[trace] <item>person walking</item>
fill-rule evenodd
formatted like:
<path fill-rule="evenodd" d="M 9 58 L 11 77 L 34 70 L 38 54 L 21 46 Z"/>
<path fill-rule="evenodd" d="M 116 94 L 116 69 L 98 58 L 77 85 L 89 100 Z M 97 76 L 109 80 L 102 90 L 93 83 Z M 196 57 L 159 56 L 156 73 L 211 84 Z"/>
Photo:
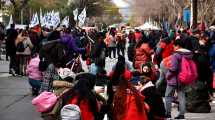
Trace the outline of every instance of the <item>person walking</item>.
<path fill-rule="evenodd" d="M 11 24 L 10 27 L 11 28 L 7 30 L 6 35 L 7 36 L 6 43 L 6 53 L 9 57 L 10 58 L 9 69 L 9 73 L 13 75 L 14 77 L 16 74 L 17 69 L 16 62 L 16 50 L 15 41 L 18 35 L 18 33 L 15 29 L 15 24 Z"/>
<path fill-rule="evenodd" d="M 123 34 L 119 33 L 116 38 L 117 44 L 117 53 L 119 57 L 120 55 L 125 56 L 125 50 L 126 42 L 126 38 L 125 34 L 121 33 Z"/>
<path fill-rule="evenodd" d="M 179 39 L 175 41 L 174 42 L 174 50 L 175 52 L 171 56 L 168 63 L 170 63 L 170 64 L 167 69 L 168 69 L 167 74 L 166 72 L 167 85 L 165 95 L 166 116 L 167 118 L 171 118 L 171 107 L 173 99 L 175 93 L 176 91 L 178 96 L 179 102 L 179 114 L 174 118 L 177 119 L 185 119 L 186 106 L 185 91 L 185 85 L 181 83 L 178 77 L 178 75 L 180 72 L 182 66 L 180 65 L 183 57 L 187 59 L 192 59 L 193 55 L 191 51 L 184 48 L 184 42 L 183 44 L 182 40 Z"/>

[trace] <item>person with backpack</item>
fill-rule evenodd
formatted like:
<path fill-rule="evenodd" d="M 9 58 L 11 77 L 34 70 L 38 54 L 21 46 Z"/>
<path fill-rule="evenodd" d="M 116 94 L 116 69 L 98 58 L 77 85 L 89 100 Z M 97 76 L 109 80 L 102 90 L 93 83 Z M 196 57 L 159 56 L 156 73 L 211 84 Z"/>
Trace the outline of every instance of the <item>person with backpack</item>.
<path fill-rule="evenodd" d="M 178 96 L 179 102 L 179 114 L 174 118 L 177 119 L 185 119 L 186 106 L 185 89 L 186 85 L 190 84 L 196 80 L 197 78 L 197 69 L 195 64 L 192 60 L 193 55 L 191 51 L 184 48 L 184 43 L 181 41 L 183 40 L 177 39 L 179 40 L 175 40 L 173 44 L 174 48 L 174 52 L 172 56 L 171 54 L 168 64 L 169 63 L 167 68 L 168 70 L 166 74 L 167 84 L 165 95 L 166 116 L 167 118 L 171 118 L 171 107 L 173 99 L 175 93 L 176 91 Z"/>
<path fill-rule="evenodd" d="M 17 52 L 16 52 L 18 64 L 18 74 L 24 76 L 26 75 L 26 71 L 27 65 L 29 62 L 31 55 L 31 51 L 33 47 L 33 45 L 30 39 L 26 30 L 23 30 L 18 36 L 15 42 Z"/>

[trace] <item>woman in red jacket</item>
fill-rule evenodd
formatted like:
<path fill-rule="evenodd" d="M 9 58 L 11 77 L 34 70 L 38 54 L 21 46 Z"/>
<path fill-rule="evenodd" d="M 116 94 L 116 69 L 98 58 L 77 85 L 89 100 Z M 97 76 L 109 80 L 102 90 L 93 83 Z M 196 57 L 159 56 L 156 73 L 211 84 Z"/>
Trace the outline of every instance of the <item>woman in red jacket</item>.
<path fill-rule="evenodd" d="M 139 43 L 137 43 L 135 54 L 134 63 L 134 68 L 140 71 L 141 71 L 140 68 L 141 68 L 141 64 L 146 64 L 144 63 L 150 62 L 152 61 L 151 56 L 153 52 L 153 48 L 152 50 L 148 42 L 143 41 L 145 40 L 140 40 L 142 41 L 139 41 Z"/>
<path fill-rule="evenodd" d="M 129 82 L 128 84 L 128 80 L 125 79 L 124 76 L 121 76 L 119 86 L 114 96 L 113 107 L 113 119 L 116 120 L 148 120 L 147 115 L 147 110 L 150 110 L 144 102 L 144 96 L 140 95 L 140 94 Z"/>

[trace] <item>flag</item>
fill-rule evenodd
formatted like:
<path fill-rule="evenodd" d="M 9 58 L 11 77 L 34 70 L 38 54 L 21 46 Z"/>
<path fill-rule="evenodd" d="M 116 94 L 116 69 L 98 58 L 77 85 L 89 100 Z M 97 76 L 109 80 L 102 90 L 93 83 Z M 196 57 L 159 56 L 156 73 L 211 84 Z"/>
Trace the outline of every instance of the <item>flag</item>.
<path fill-rule="evenodd" d="M 73 11 L 74 19 L 76 22 L 78 18 L 78 9 L 77 8 Z"/>
<path fill-rule="evenodd" d="M 40 23 L 42 27 L 45 26 L 45 18 L 44 20 L 45 16 L 44 18 L 42 14 L 42 9 L 40 7 Z"/>
<path fill-rule="evenodd" d="M 86 8 L 84 8 L 80 15 L 78 17 L 79 22 L 79 26 L 83 26 L 85 22 L 86 18 Z"/>
<path fill-rule="evenodd" d="M 55 28 L 53 29 L 57 28 L 60 23 L 60 16 L 59 12 L 55 12 L 54 15 L 53 14 L 51 21 L 52 19 L 52 26 Z"/>
<path fill-rule="evenodd" d="M 69 26 L 69 16 L 66 16 L 62 21 L 61 26 L 64 25 L 68 28 Z"/>
<path fill-rule="evenodd" d="M 36 14 L 34 14 L 30 23 L 29 27 L 31 28 L 36 26 L 39 25 L 39 20 L 37 12 Z"/>
<path fill-rule="evenodd" d="M 11 16 L 10 14 L 10 19 L 8 25 L 9 26 L 14 23 L 13 20 L 12 14 Z"/>
<path fill-rule="evenodd" d="M 13 21 L 13 19 L 12 15 L 10 15 L 10 19 L 8 24 L 6 28 L 7 29 L 9 29 L 11 24 L 15 23 Z"/>

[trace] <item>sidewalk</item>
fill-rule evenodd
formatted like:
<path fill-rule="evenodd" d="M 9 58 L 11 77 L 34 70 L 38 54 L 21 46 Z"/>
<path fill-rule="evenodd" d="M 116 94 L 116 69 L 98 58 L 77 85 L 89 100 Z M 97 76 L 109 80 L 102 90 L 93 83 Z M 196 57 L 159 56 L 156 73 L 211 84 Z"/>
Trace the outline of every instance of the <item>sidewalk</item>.
<path fill-rule="evenodd" d="M 32 104 L 31 103 L 32 98 L 30 94 L 30 91 L 27 79 L 26 77 L 0 77 L 0 104 L 0 120 L 42 120 L 39 113 L 35 111 L 35 110 Z M 0 76 L 2 76 L 1 73 Z"/>

